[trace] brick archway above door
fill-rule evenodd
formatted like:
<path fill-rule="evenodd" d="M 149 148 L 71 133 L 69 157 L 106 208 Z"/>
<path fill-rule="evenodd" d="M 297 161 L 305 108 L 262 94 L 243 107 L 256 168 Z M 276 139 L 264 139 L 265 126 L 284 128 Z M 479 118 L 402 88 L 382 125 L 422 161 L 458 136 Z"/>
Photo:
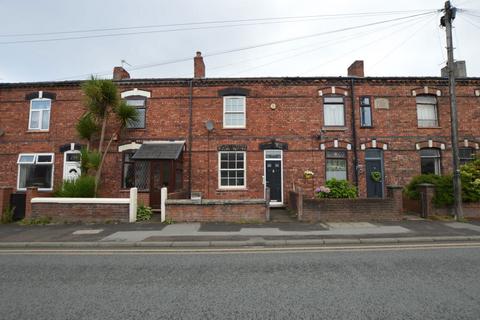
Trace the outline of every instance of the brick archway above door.
<path fill-rule="evenodd" d="M 362 151 L 363 150 L 373 148 L 379 148 L 384 150 L 388 150 L 388 144 L 384 142 L 378 141 L 375 139 L 373 139 L 363 143 L 360 146 Z"/>

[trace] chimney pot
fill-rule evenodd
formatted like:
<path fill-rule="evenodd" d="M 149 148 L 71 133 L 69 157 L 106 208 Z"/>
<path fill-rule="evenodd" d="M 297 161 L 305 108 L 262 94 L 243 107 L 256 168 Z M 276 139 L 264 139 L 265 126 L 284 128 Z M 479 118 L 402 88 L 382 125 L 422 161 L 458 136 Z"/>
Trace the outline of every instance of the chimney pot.
<path fill-rule="evenodd" d="M 197 79 L 201 79 L 205 78 L 205 65 L 200 51 L 198 51 L 197 50 L 196 55 L 194 58 L 194 78 Z"/>
<path fill-rule="evenodd" d="M 348 71 L 348 76 L 353 77 L 364 77 L 364 61 L 362 60 L 356 60 L 349 66 Z"/>
<path fill-rule="evenodd" d="M 117 80 L 130 79 L 130 75 L 123 67 L 119 66 L 113 68 L 113 80 Z"/>

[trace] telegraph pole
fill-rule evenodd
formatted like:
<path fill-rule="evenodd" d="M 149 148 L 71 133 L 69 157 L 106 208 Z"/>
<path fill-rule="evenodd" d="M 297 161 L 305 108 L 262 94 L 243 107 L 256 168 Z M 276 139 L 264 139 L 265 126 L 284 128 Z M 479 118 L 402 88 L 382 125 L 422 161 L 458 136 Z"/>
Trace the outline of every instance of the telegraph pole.
<path fill-rule="evenodd" d="M 441 25 L 446 28 L 446 34 L 448 61 L 447 63 L 449 79 L 450 104 L 451 118 L 451 136 L 452 144 L 453 166 L 453 182 L 454 202 L 453 213 L 457 221 L 463 219 L 461 184 L 459 162 L 458 137 L 458 124 L 457 113 L 456 90 L 455 69 L 453 49 L 452 22 L 455 18 L 456 14 L 456 8 L 451 6 L 450 1 L 445 1 L 444 15 L 441 19 Z"/>

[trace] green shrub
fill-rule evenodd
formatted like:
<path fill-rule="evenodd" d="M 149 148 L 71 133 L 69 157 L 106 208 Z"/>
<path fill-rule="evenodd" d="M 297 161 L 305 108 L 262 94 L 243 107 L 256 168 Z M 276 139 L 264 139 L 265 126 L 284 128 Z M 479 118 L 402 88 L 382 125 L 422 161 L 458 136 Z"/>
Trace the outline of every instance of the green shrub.
<path fill-rule="evenodd" d="M 152 215 L 152 210 L 151 208 L 144 205 L 145 204 L 140 204 L 137 208 L 137 221 L 143 221 L 150 220 Z"/>
<path fill-rule="evenodd" d="M 470 162 L 462 166 L 461 167 L 462 199 L 466 202 L 476 202 L 480 201 L 480 158 Z"/>
<path fill-rule="evenodd" d="M 404 192 L 407 197 L 411 199 L 419 199 L 420 195 L 418 191 L 418 185 L 424 183 L 433 184 L 435 187 L 435 194 L 432 200 L 435 205 L 439 207 L 446 206 L 453 204 L 453 192 L 452 175 L 447 175 L 443 176 L 431 174 L 422 174 L 424 175 L 415 176 L 407 186 L 405 187 Z"/>
<path fill-rule="evenodd" d="M 429 175 L 421 175 L 414 177 L 404 190 L 406 197 L 413 199 L 419 199 L 419 194 L 417 188 L 418 184 L 423 183 L 429 183 L 435 185 L 435 194 L 432 202 L 438 207 L 442 207 L 452 205 L 454 201 L 453 194 L 453 181 L 452 175 L 438 176 L 440 175 L 427 174 Z M 461 175 L 462 193 L 462 198 L 463 202 L 476 202 L 480 201 L 480 159 L 477 159 L 462 166 L 460 170 Z"/>
<path fill-rule="evenodd" d="M 0 223 L 5 224 L 7 224 L 13 222 L 13 218 L 15 207 L 13 207 L 9 206 L 5 208 L 2 214 L 0 221 Z"/>
<path fill-rule="evenodd" d="M 90 198 L 94 197 L 95 193 L 95 178 L 91 176 L 87 176 L 83 175 L 85 176 L 81 176 L 74 180 L 64 180 L 60 188 L 56 192 L 55 190 L 54 196 L 59 197 L 73 197 L 86 198 Z"/>
<path fill-rule="evenodd" d="M 315 196 L 318 198 L 357 198 L 357 191 L 356 187 L 352 185 L 349 181 L 345 180 L 338 180 L 334 178 L 327 181 L 325 187 L 320 187 L 315 190 Z"/>

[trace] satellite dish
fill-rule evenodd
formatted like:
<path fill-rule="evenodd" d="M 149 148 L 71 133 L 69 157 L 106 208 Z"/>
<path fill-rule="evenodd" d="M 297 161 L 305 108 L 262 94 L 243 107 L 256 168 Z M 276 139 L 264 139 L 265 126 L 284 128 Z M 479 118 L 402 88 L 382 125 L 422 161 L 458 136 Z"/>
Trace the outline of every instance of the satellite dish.
<path fill-rule="evenodd" d="M 206 129 L 210 132 L 214 129 L 214 122 L 212 120 L 208 120 L 205 124 Z"/>

